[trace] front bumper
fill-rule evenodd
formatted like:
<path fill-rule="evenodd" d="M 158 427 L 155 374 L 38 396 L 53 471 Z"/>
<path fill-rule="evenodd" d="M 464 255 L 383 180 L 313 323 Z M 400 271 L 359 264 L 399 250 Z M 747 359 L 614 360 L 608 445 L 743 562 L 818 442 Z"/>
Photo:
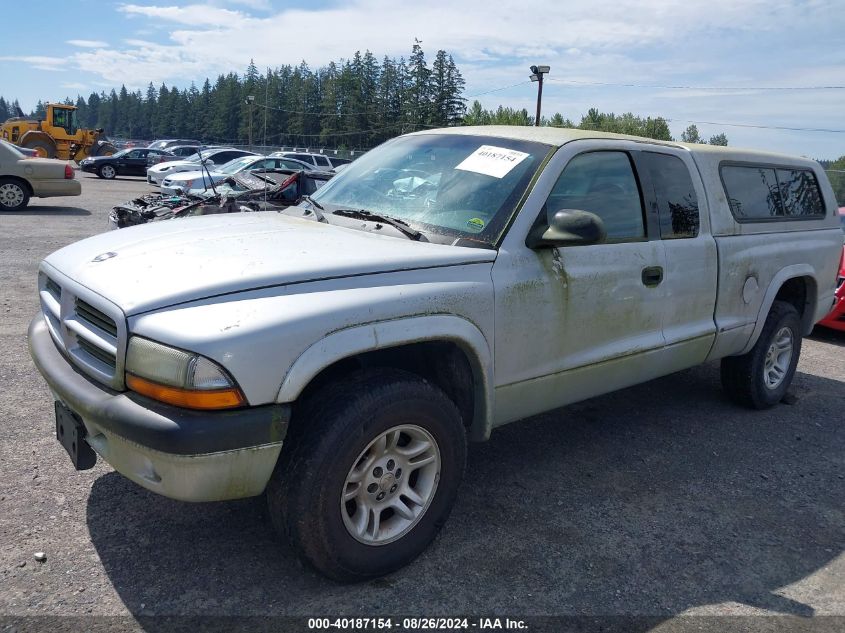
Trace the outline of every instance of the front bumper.
<path fill-rule="evenodd" d="M 160 186 L 160 193 L 163 195 L 168 195 L 172 196 L 179 195 L 183 190 L 187 190 L 188 187 L 171 184 L 165 185 L 163 182 Z"/>
<path fill-rule="evenodd" d="M 214 501 L 254 496 L 262 493 L 275 466 L 290 420 L 290 406 L 276 404 L 219 412 L 194 411 L 166 405 L 129 392 L 115 392 L 93 382 L 74 368 L 56 347 L 40 313 L 31 323 L 28 331 L 30 354 L 55 396 L 81 418 L 87 433 L 86 440 L 101 457 L 127 478 L 150 490 L 171 498 L 187 501 Z"/>

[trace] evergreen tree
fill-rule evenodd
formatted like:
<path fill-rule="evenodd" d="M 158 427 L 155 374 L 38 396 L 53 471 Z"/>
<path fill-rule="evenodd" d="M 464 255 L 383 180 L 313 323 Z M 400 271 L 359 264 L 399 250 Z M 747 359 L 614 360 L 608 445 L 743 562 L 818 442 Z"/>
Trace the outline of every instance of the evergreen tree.
<path fill-rule="evenodd" d="M 688 143 L 706 143 L 700 136 L 697 126 L 691 123 L 681 135 L 681 141 Z"/>
<path fill-rule="evenodd" d="M 721 146 L 728 146 L 728 137 L 723 133 L 715 135 L 711 136 L 709 143 L 712 145 Z"/>
<path fill-rule="evenodd" d="M 418 42 L 415 42 L 408 64 L 409 80 L 409 86 L 406 92 L 406 115 L 405 122 L 411 125 L 411 130 L 415 130 L 424 126 L 431 119 L 431 72 L 427 65 L 424 53 Z"/>

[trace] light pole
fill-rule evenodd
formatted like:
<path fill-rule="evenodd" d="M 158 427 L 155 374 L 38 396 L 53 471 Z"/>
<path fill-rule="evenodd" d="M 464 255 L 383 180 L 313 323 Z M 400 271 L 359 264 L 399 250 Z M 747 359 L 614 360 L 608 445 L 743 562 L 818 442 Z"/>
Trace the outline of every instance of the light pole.
<path fill-rule="evenodd" d="M 541 110 L 541 105 L 543 82 L 544 75 L 550 72 L 550 66 L 546 65 L 541 66 L 533 65 L 530 68 L 532 73 L 530 77 L 532 82 L 538 82 L 538 90 L 535 126 L 540 126 Z"/>
<path fill-rule="evenodd" d="M 255 95 L 247 95 L 245 102 L 248 106 L 249 128 L 249 145 L 252 150 L 252 140 L 253 142 L 252 133 L 252 119 L 253 107 L 255 100 Z"/>

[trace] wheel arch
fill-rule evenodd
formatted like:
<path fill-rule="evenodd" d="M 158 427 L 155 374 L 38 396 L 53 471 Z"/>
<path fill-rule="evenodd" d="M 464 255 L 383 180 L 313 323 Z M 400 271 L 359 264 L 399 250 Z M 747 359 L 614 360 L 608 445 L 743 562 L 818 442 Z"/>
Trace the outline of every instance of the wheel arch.
<path fill-rule="evenodd" d="M 741 354 L 747 353 L 756 343 L 765 324 L 766 318 L 774 302 L 780 300 L 790 303 L 798 310 L 802 323 L 802 334 L 807 335 L 811 332 L 815 323 L 815 317 L 818 292 L 818 286 L 814 268 L 808 264 L 796 264 L 782 269 L 773 278 L 766 291 L 757 316 L 755 327 L 749 340 Z"/>
<path fill-rule="evenodd" d="M 450 315 L 431 315 L 392 320 L 351 327 L 333 332 L 313 344 L 298 357 L 284 377 L 276 398 L 276 402 L 294 402 L 341 374 L 361 366 L 391 366 L 412 371 L 440 387 L 455 403 L 464 418 L 471 440 L 481 441 L 488 438 L 492 427 L 493 395 L 492 372 L 492 355 L 485 336 L 474 324 L 464 318 Z"/>
<path fill-rule="evenodd" d="M 19 176 L 11 175 L 4 175 L 0 179 L 5 180 L 10 180 L 15 181 L 20 183 L 24 186 L 30 197 L 35 197 L 34 190 L 30 182 L 24 178 Z"/>
<path fill-rule="evenodd" d="M 26 132 L 19 138 L 17 144 L 22 147 L 29 148 L 28 143 L 35 141 L 42 141 L 52 148 L 54 155 L 57 150 L 57 145 L 55 140 L 50 135 L 43 131 L 38 129 L 34 129 Z"/>

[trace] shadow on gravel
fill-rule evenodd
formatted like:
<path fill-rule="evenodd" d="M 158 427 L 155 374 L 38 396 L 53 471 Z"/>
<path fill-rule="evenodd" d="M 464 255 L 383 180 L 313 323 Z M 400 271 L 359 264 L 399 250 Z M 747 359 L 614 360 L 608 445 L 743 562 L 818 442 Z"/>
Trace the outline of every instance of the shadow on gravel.
<path fill-rule="evenodd" d="M 837 557 L 845 546 L 845 462 L 845 434 L 841 422 L 845 383 L 797 373 L 794 388 L 799 402 L 760 412 L 739 409 L 721 396 L 717 367 L 708 365 L 504 427 L 487 443 L 471 447 L 468 469 L 455 510 L 437 541 L 415 563 L 389 577 L 358 585 L 342 586 L 326 580 L 299 562 L 291 550 L 272 535 L 263 499 L 190 506 L 151 494 L 113 472 L 95 481 L 86 511 L 91 537 L 111 581 L 127 607 L 148 630 L 158 630 L 156 615 L 364 615 L 563 615 L 628 616 L 625 629 L 643 631 L 691 607 L 731 601 L 793 616 L 813 616 L 813 608 L 791 599 L 785 586 L 811 575 Z"/>
<path fill-rule="evenodd" d="M 86 209 L 78 207 L 58 206 L 37 205 L 35 206 L 29 206 L 22 210 L 16 211 L 3 211 L 0 217 L 13 216 L 30 216 L 34 217 L 39 216 L 90 216 L 91 212 Z"/>
<path fill-rule="evenodd" d="M 144 182 L 146 182 L 146 175 L 140 175 L 138 176 L 117 176 L 110 181 Z M 95 174 L 85 172 L 82 176 L 87 179 L 103 180 L 105 183 L 109 181 L 101 178 Z"/>

